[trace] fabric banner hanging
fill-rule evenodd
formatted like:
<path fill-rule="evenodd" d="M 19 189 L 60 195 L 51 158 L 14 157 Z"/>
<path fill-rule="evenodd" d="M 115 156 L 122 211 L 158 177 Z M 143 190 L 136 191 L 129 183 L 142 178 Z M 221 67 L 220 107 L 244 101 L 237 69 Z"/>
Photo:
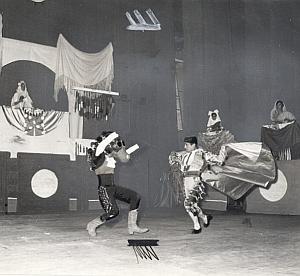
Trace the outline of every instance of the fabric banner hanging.
<path fill-rule="evenodd" d="M 101 51 L 97 53 L 85 53 L 80 51 L 75 48 L 60 34 L 58 39 L 57 46 L 56 73 L 54 89 L 54 97 L 57 101 L 57 97 L 60 90 L 64 88 L 69 94 L 72 90 L 72 87 L 77 86 L 82 86 L 107 90 L 111 89 L 111 84 L 114 76 L 113 71 L 113 48 L 111 42 Z"/>
<path fill-rule="evenodd" d="M 67 42 L 64 37 L 60 34 L 57 44 L 57 48 L 53 47 L 29 42 L 2 37 L 2 33 L 1 32 L 0 47 L 2 62 L 1 67 L 16 61 L 25 60 L 40 63 L 47 67 L 56 74 L 54 88 L 54 96 L 56 100 L 59 90 L 65 87 L 66 91 L 70 91 L 71 86 L 81 85 L 84 86 L 93 86 L 96 88 L 108 90 L 110 88 L 113 78 L 113 47 L 111 43 L 108 44 L 106 48 L 99 52 L 90 54 L 79 51 Z M 1 17 L 0 19 L 0 33 L 1 31 Z"/>
<path fill-rule="evenodd" d="M 46 111 L 42 113 L 30 115 L 18 109 L 15 110 L 10 107 L 1 106 L 0 111 L 0 127 L 1 131 L 0 140 L 0 151 L 6 152 L 10 152 L 12 158 L 16 158 L 18 153 L 29 153 L 52 154 L 70 155 L 70 160 L 76 160 L 74 142 L 69 137 L 69 112 L 50 111 Z M 40 117 L 44 115 L 43 119 Z"/>
<path fill-rule="evenodd" d="M 3 112 L 6 118 L 7 122 L 11 125 L 15 127 L 19 130 L 24 131 L 27 135 L 34 136 L 40 136 L 50 132 L 56 128 L 60 122 L 65 112 L 57 111 L 45 111 L 40 109 L 36 109 L 33 111 L 29 111 L 20 108 L 16 109 L 10 107 L 2 106 Z"/>
<path fill-rule="evenodd" d="M 272 151 L 273 152 L 279 152 L 288 148 L 292 147 L 296 144 L 300 144 L 300 128 L 299 124 L 295 121 L 294 120 L 292 123 L 280 124 L 285 126 L 284 127 L 275 129 L 267 126 L 263 126 L 261 129 L 261 141 L 267 145 Z"/>
<path fill-rule="evenodd" d="M 83 118 L 79 113 L 79 109 L 75 110 L 76 102 L 76 93 L 72 88 L 76 86 L 82 86 L 106 90 L 110 90 L 114 74 L 113 73 L 113 48 L 110 42 L 107 47 L 100 52 L 96 53 L 85 53 L 80 51 L 75 48 L 60 34 L 57 44 L 56 75 L 54 89 L 54 97 L 56 101 L 59 93 L 61 89 L 65 89 L 67 93 L 69 101 L 70 121 L 70 138 L 82 138 L 83 126 Z"/>
<path fill-rule="evenodd" d="M 55 73 L 56 63 L 56 54 L 57 52 L 55 47 L 48 46 L 29 42 L 18 40 L 2 37 L 2 67 L 13 62 L 23 60 L 30 61 L 42 64 L 48 68 Z"/>

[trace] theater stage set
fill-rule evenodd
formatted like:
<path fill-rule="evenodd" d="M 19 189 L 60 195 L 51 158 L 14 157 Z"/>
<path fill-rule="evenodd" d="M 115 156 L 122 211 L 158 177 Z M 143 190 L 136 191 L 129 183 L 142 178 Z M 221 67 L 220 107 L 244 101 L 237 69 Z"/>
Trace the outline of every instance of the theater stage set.
<path fill-rule="evenodd" d="M 259 141 L 259 128 L 269 115 L 256 105 L 258 101 L 265 107 L 270 100 L 282 95 L 276 76 L 286 76 L 281 85 L 292 91 L 299 87 L 298 78 L 288 79 L 298 75 L 296 50 L 290 51 L 294 69 L 284 67 L 288 56 L 277 51 L 299 44 L 297 22 L 291 19 L 300 8 L 295 1 L 286 7 L 283 1 L 267 1 L 261 4 L 256 1 L 152 1 L 48 0 L 42 1 L 0 0 L 3 30 L 0 42 L 2 72 L 0 78 L 1 95 L 0 119 L 0 275 L 41 276 L 176 275 L 300 275 L 300 159 L 276 161 L 277 180 L 266 188 L 254 187 L 243 200 L 235 201 L 210 187 L 202 206 L 206 212 L 213 215 L 210 225 L 199 234 L 191 234 L 192 223 L 166 177 L 169 152 L 182 148 L 183 133 L 196 135 L 199 129 L 206 129 L 208 109 L 219 108 L 228 127 L 239 141 Z M 115 182 L 138 191 L 142 197 L 139 224 L 150 229 L 148 233 L 131 235 L 127 233 L 128 205 L 120 203 L 120 214 L 116 219 L 101 226 L 96 237 L 90 237 L 86 230 L 87 223 L 102 213 L 97 193 L 97 179 L 87 162 L 87 149 L 100 131 L 108 128 L 121 132 L 127 146 L 138 144 L 140 148 L 132 154 L 132 161 L 117 168 Z M 26 85 L 34 107 L 13 108 L 11 102 L 16 89 L 25 92 L 21 85 L 21 79 Z M 183 111 L 176 104 L 180 99 L 182 80 L 178 75 L 182 69 L 183 50 L 185 50 L 185 90 Z M 298 96 L 290 92 L 287 97 L 298 119 Z M 183 130 L 177 116 L 182 111 Z M 278 41 L 282 48 L 273 45 L 270 41 Z"/>

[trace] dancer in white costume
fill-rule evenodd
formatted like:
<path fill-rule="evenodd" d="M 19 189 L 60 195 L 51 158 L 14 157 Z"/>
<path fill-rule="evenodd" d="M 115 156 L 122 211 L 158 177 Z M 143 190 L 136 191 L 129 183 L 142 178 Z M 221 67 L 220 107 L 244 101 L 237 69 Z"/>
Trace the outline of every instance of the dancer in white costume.
<path fill-rule="evenodd" d="M 222 164 L 224 158 L 202 150 L 202 149 L 197 148 L 197 137 L 186 137 L 184 140 L 184 145 L 185 151 L 179 152 L 172 152 L 169 157 L 169 161 L 171 165 L 175 162 L 177 162 L 180 164 L 183 175 L 184 185 L 184 191 L 185 195 L 184 206 L 187 212 L 191 218 L 194 225 L 193 234 L 199 234 L 201 231 L 201 226 L 200 219 L 203 223 L 204 227 L 208 227 L 212 216 L 204 213 L 199 204 L 206 194 L 205 189 L 205 184 L 202 180 L 201 174 L 205 169 L 208 164 Z"/>

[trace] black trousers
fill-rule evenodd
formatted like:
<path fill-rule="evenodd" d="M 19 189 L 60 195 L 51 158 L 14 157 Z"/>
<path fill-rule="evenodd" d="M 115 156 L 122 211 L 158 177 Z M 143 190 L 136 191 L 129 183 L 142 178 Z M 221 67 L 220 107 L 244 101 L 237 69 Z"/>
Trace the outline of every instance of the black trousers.
<path fill-rule="evenodd" d="M 104 221 L 109 220 L 115 217 L 119 214 L 119 208 L 117 204 L 116 199 L 130 204 L 130 210 L 138 209 L 141 197 L 134 191 L 130 189 L 116 185 L 114 185 L 114 174 L 108 174 L 106 175 L 97 175 L 99 183 L 98 188 L 98 193 L 100 202 L 102 207 L 105 212 L 104 214 L 100 216 L 101 220 Z"/>

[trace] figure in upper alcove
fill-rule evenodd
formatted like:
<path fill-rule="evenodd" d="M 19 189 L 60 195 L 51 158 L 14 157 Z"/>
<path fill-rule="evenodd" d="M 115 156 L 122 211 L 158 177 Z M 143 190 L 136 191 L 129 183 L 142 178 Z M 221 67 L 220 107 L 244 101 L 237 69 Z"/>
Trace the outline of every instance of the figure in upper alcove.
<path fill-rule="evenodd" d="M 295 116 L 291 113 L 292 112 L 287 111 L 286 107 L 283 101 L 281 100 L 277 100 L 275 103 L 270 115 L 272 123 L 274 124 L 285 123 L 290 122 L 296 120 Z"/>
<path fill-rule="evenodd" d="M 209 111 L 208 114 L 209 117 L 207 125 L 207 132 L 217 132 L 223 130 L 223 128 L 221 124 L 221 120 L 219 115 L 219 111 L 217 109 L 213 111 Z"/>
<path fill-rule="evenodd" d="M 11 106 L 14 108 L 26 109 L 30 109 L 33 108 L 33 104 L 32 100 L 29 95 L 25 81 L 20 81 L 18 84 L 18 86 L 15 93 L 12 98 L 11 102 Z"/>
<path fill-rule="evenodd" d="M 208 120 L 206 132 L 203 133 L 201 132 L 198 133 L 198 138 L 199 144 L 203 149 L 213 153 L 218 154 L 222 146 L 223 145 L 229 143 L 235 142 L 234 137 L 229 131 L 224 129 L 222 125 L 218 110 L 216 109 L 213 111 L 209 111 L 208 114 Z"/>

